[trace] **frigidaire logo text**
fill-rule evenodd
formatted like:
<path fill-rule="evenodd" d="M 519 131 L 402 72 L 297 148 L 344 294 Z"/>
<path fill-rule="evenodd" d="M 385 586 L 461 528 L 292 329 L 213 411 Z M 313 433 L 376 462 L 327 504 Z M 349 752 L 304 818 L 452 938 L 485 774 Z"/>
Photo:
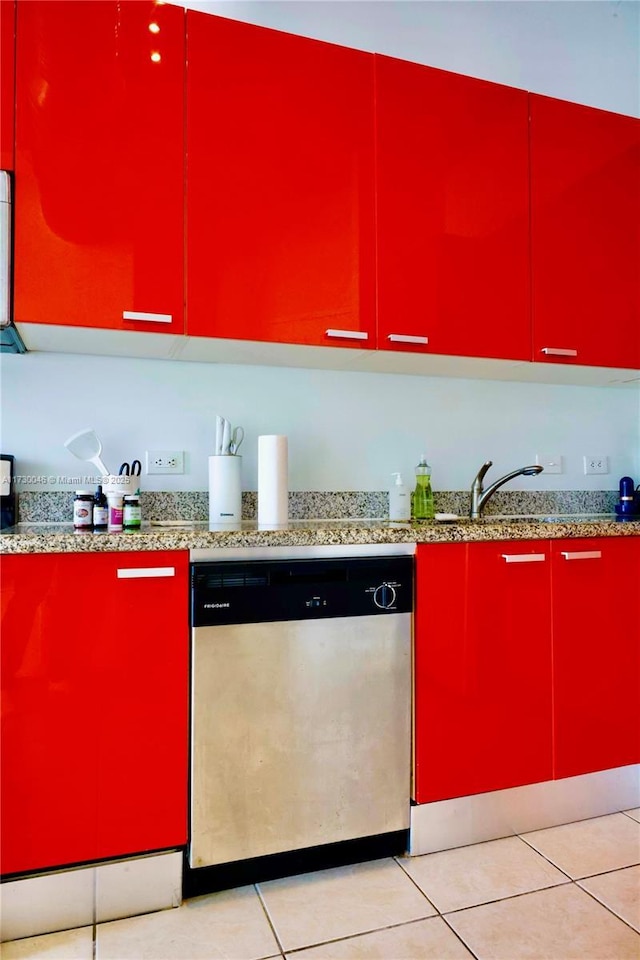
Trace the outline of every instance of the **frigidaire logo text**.
<path fill-rule="evenodd" d="M 216 603 L 206 603 L 203 605 L 205 609 L 213 609 L 230 608 L 230 602 L 218 602 Z"/>

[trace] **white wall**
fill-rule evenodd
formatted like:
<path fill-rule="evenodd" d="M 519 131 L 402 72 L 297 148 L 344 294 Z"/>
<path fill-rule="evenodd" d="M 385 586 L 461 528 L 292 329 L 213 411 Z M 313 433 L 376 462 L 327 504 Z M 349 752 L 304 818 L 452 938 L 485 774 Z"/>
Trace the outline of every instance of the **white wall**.
<path fill-rule="evenodd" d="M 467 489 L 482 461 L 493 459 L 492 477 L 533 461 L 538 452 L 563 455 L 566 473 L 518 480 L 511 489 L 615 489 L 622 474 L 640 478 L 639 393 L 628 389 L 574 387 L 362 373 L 38 354 L 4 357 L 2 450 L 16 454 L 20 474 L 74 476 L 85 468 L 63 448 L 64 439 L 83 427 L 93 426 L 102 440 L 107 468 L 115 470 L 123 459 L 143 458 L 146 449 L 178 449 L 187 451 L 187 473 L 183 478 L 143 477 L 144 489 L 207 490 L 207 456 L 212 453 L 216 412 L 245 427 L 247 437 L 242 448 L 244 489 L 257 489 L 257 436 L 262 433 L 283 433 L 289 437 L 291 490 L 380 490 L 388 487 L 391 471 L 400 470 L 408 483 L 423 451 L 432 465 L 435 489 Z M 585 477 L 582 472 L 582 455 L 609 455 L 612 469 L 608 476 Z M 21 489 L 53 489 L 69 486 L 63 482 L 21 485 Z"/>
<path fill-rule="evenodd" d="M 640 478 L 640 398 L 634 390 L 567 387 L 370 374 L 227 366 L 55 355 L 31 354 L 25 357 L 2 356 L 2 450 L 17 455 L 20 474 L 74 476 L 83 468 L 61 447 L 67 435 L 92 424 L 102 437 L 108 462 L 113 466 L 150 448 L 186 449 L 188 473 L 182 478 L 144 478 L 145 489 L 206 489 L 205 459 L 212 450 L 212 424 L 218 412 L 247 428 L 244 450 L 244 489 L 256 489 L 256 436 L 266 432 L 283 432 L 290 437 L 292 490 L 385 489 L 390 471 L 401 469 L 409 478 L 423 450 L 433 464 L 435 489 L 466 489 L 482 460 L 494 459 L 493 475 L 532 461 L 536 453 L 563 454 L 567 472 L 519 481 L 514 489 L 614 489 L 623 473 Z M 639 3 L 571 0 L 458 0 L 419 2 L 304 2 L 221 2 L 190 0 L 190 6 L 364 49 L 374 50 L 628 114 L 639 113 Z M 582 454 L 603 454 L 611 457 L 611 473 L 603 477 L 583 477 Z"/>
<path fill-rule="evenodd" d="M 629 115 L 640 115 L 640 4 L 634 0 L 424 0 L 345 0 L 330 2 L 326 0 L 186 0 L 184 6 L 357 48 L 398 57 Z"/>

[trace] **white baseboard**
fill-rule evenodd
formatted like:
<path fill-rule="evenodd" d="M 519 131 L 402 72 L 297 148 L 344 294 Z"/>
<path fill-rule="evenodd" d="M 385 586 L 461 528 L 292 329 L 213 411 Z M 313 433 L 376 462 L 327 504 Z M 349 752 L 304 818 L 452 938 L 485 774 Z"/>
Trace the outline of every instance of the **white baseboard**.
<path fill-rule="evenodd" d="M 35 936 L 122 918 L 177 906 L 181 903 L 182 867 L 182 854 L 177 851 L 152 856 L 129 859 L 9 881 L 0 886 L 0 939 L 4 941 Z"/>
<path fill-rule="evenodd" d="M 630 765 L 585 775 L 459 798 L 412 806 L 409 855 L 419 855 L 518 834 L 633 808 L 640 806 L 640 765 Z"/>

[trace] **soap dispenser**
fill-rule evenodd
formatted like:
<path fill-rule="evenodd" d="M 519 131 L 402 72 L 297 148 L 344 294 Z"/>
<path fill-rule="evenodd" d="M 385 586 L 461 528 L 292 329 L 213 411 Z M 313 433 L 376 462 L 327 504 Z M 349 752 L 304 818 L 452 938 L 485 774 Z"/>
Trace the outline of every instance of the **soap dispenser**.
<path fill-rule="evenodd" d="M 390 487 L 389 494 L 389 517 L 391 521 L 409 521 L 411 517 L 411 502 L 410 493 L 404 483 L 401 475 L 398 471 L 392 474 L 395 479 L 394 484 Z"/>
<path fill-rule="evenodd" d="M 431 487 L 431 468 L 423 454 L 419 463 L 415 468 L 416 478 L 416 485 L 413 500 L 413 518 L 417 520 L 434 519 L 434 506 L 433 495 Z"/>

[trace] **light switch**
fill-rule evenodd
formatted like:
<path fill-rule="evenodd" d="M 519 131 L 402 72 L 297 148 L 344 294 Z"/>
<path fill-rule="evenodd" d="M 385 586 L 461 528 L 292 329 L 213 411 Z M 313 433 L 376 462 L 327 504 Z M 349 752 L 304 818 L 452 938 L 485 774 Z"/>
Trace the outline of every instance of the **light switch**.
<path fill-rule="evenodd" d="M 549 473 L 558 474 L 563 473 L 563 459 L 561 455 L 557 454 L 538 454 L 536 457 L 536 464 L 543 466 L 545 473 Z"/>

